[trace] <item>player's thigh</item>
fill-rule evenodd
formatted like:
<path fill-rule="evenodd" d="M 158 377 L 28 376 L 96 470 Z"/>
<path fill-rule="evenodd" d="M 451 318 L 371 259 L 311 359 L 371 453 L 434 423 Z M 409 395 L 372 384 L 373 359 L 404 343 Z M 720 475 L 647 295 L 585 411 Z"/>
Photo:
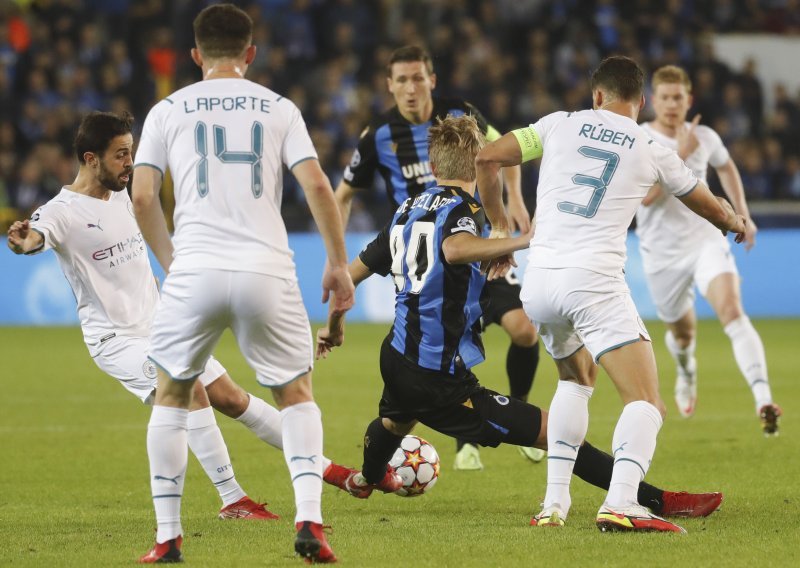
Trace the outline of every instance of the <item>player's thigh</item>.
<path fill-rule="evenodd" d="M 233 285 L 231 326 L 241 351 L 250 366 L 255 370 L 257 379 L 263 385 L 269 387 L 281 387 L 309 373 L 313 366 L 313 345 L 309 321 L 296 280 L 277 278 L 261 274 L 240 272 L 236 274 Z"/>
<path fill-rule="evenodd" d="M 129 337 L 115 336 L 103 342 L 99 347 L 93 359 L 98 367 L 107 374 L 118 380 L 123 387 L 143 402 L 148 403 L 152 401 L 152 397 L 157 381 L 157 371 L 155 365 L 148 358 L 150 347 L 149 338 L 141 337 Z"/>
<path fill-rule="evenodd" d="M 231 291 L 231 278 L 234 272 L 218 270 L 171 272 L 165 281 L 151 331 L 151 359 L 175 380 L 193 379 L 201 375 L 212 352 L 222 333 L 230 321 L 229 302 Z"/>
<path fill-rule="evenodd" d="M 485 288 L 486 302 L 484 302 L 483 311 L 483 323 L 485 327 L 491 324 L 501 324 L 503 316 L 510 311 L 517 309 L 522 308 L 520 297 L 521 288 L 518 280 L 513 276 L 511 281 L 507 277 L 485 282 Z"/>
<path fill-rule="evenodd" d="M 724 326 L 744 314 L 741 302 L 739 274 L 728 242 L 724 237 L 705 246 L 700 256 L 702 260 L 696 272 L 695 277 L 700 292 L 709 302 Z"/>
<path fill-rule="evenodd" d="M 657 311 L 658 318 L 667 323 L 674 323 L 678 321 L 686 314 L 693 309 L 695 301 L 693 266 L 686 266 L 667 269 L 651 273 L 645 273 L 646 282 Z"/>
<path fill-rule="evenodd" d="M 573 287 L 561 299 L 564 312 L 578 332 L 588 350 L 596 362 L 605 354 L 621 347 L 641 340 L 650 341 L 650 337 L 644 324 L 639 315 L 623 276 L 611 276 L 579 269 L 569 269 L 562 277 L 562 289 Z"/>
<path fill-rule="evenodd" d="M 452 404 L 445 407 L 421 414 L 419 418 L 420 422 L 444 434 L 472 443 L 489 447 L 495 447 L 502 443 L 529 446 L 546 443 L 546 435 L 542 433 L 542 411 L 537 407 L 481 387 L 465 401 L 459 404 Z"/>
<path fill-rule="evenodd" d="M 541 269 L 529 266 L 526 271 L 524 283 L 522 287 L 521 298 L 524 310 L 529 320 L 533 322 L 544 347 L 554 359 L 564 359 L 578 351 L 583 345 L 583 341 L 573 326 L 569 318 L 564 315 L 562 308 L 563 301 L 558 291 L 561 279 L 558 270 Z"/>
<path fill-rule="evenodd" d="M 624 404 L 640 400 L 644 400 L 653 404 L 662 409 L 662 405 L 659 393 L 659 387 L 656 363 L 652 345 L 649 341 L 637 341 L 607 352 L 600 357 L 599 363 L 608 374 L 620 394 Z"/>

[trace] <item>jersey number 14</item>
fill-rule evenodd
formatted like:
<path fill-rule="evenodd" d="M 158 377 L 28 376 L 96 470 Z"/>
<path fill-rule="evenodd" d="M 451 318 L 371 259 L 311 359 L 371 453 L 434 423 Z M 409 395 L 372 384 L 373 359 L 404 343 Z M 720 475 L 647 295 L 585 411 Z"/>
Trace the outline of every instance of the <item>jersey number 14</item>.
<path fill-rule="evenodd" d="M 226 127 L 213 124 L 214 146 L 214 155 L 224 164 L 249 164 L 251 169 L 251 190 L 257 200 L 263 193 L 262 169 L 263 143 L 263 126 L 260 122 L 254 121 L 251 128 L 251 151 L 228 151 L 226 140 Z M 196 166 L 197 188 L 200 197 L 204 197 L 209 193 L 207 125 L 203 121 L 198 121 L 195 128 L 195 149 L 200 158 Z"/>

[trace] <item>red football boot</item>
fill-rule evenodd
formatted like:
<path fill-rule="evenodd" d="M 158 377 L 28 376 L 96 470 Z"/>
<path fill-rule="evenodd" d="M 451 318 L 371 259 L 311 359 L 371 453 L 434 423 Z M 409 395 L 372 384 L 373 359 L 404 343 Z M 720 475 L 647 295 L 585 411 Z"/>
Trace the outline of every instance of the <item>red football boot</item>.
<path fill-rule="evenodd" d="M 182 535 L 176 538 L 162 543 L 156 543 L 149 552 L 138 559 L 138 563 L 176 563 L 183 562 L 183 558 L 180 550 L 182 543 Z"/>
<path fill-rule="evenodd" d="M 320 524 L 309 521 L 302 521 L 295 524 L 297 532 L 295 543 L 295 549 L 296 553 L 303 557 L 306 563 L 335 563 L 337 559 L 326 539 L 325 533 L 323 529 L 328 528 Z"/>
<path fill-rule="evenodd" d="M 704 517 L 709 515 L 720 508 L 723 499 L 723 494 L 718 492 L 708 493 L 697 493 L 677 492 L 663 491 L 663 504 L 659 514 L 669 517 Z"/>
<path fill-rule="evenodd" d="M 218 516 L 219 519 L 238 519 L 261 520 L 276 520 L 280 517 L 266 509 L 266 504 L 257 503 L 246 496 L 240 500 L 221 509 Z"/>

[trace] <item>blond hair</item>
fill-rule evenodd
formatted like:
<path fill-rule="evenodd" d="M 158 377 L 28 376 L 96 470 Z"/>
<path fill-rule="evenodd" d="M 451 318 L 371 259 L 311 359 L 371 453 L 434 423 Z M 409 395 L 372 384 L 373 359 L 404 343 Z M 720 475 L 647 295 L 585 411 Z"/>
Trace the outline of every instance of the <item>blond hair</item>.
<path fill-rule="evenodd" d="M 667 65 L 661 67 L 654 72 L 651 83 L 654 91 L 661 84 L 680 84 L 686 87 L 687 91 L 691 94 L 692 86 L 690 78 L 684 69 L 674 65 Z"/>
<path fill-rule="evenodd" d="M 436 176 L 441 179 L 472 181 L 476 180 L 475 157 L 485 143 L 485 138 L 478 126 L 476 119 L 470 115 L 456 117 L 449 115 L 444 119 L 439 119 L 436 125 L 429 128 L 428 135 L 430 161 Z"/>

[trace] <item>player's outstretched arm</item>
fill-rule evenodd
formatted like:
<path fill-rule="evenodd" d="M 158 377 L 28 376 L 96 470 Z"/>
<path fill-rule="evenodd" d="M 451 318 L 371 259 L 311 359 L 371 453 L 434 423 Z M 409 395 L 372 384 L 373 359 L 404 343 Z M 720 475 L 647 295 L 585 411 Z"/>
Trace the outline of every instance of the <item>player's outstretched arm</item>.
<path fill-rule="evenodd" d="M 736 234 L 735 242 L 740 243 L 746 239 L 746 234 L 749 229 L 744 216 L 736 214 L 731 206 L 725 199 L 714 196 L 706 185 L 702 182 L 698 182 L 696 187 L 686 195 L 678 197 L 682 202 L 694 212 L 709 221 L 725 234 L 730 231 Z"/>
<path fill-rule="evenodd" d="M 7 244 L 10 250 L 16 254 L 28 254 L 41 249 L 44 244 L 44 238 L 40 233 L 30 228 L 30 223 L 28 219 L 21 221 L 16 221 L 9 227 Z"/>
<path fill-rule="evenodd" d="M 506 167 L 502 169 L 503 180 L 507 196 L 507 203 L 509 223 L 509 228 L 511 232 L 518 230 L 522 233 L 527 233 L 530 229 L 530 216 L 522 194 L 521 181 L 521 168 L 518 164 L 514 166 Z"/>
<path fill-rule="evenodd" d="M 745 194 L 739 170 L 731 158 L 726 163 L 716 169 L 720 182 L 725 193 L 728 197 L 733 205 L 735 211 L 744 216 L 747 222 L 748 228 L 747 234 L 745 238 L 745 246 L 746 250 L 750 250 L 755 244 L 755 238 L 758 229 L 752 220 L 746 200 Z"/>
<path fill-rule="evenodd" d="M 507 133 L 497 140 L 485 146 L 478 154 L 475 161 L 477 173 L 477 187 L 488 219 L 494 230 L 508 232 L 509 224 L 503 205 L 499 174 L 500 168 L 516 166 L 522 163 L 522 152 L 516 136 L 512 133 Z"/>
<path fill-rule="evenodd" d="M 316 359 L 326 358 L 333 348 L 342 345 L 344 340 L 344 332 L 345 312 L 339 312 L 332 310 L 333 300 L 329 308 L 328 320 L 326 326 L 317 330 Z M 348 271 L 356 287 L 357 285 L 373 274 L 366 266 L 358 256 L 348 265 Z"/>
<path fill-rule="evenodd" d="M 450 264 L 465 264 L 473 262 L 488 261 L 500 257 L 509 256 L 515 251 L 528 248 L 532 235 L 531 231 L 527 233 L 516 237 L 504 238 L 482 238 L 466 232 L 457 233 L 446 238 L 442 243 L 442 251 L 446 261 Z"/>
<path fill-rule="evenodd" d="M 146 165 L 138 165 L 134 177 L 132 187 L 132 200 L 136 219 L 143 236 L 157 258 L 165 273 L 169 272 L 173 254 L 173 247 L 159 196 L 162 180 L 162 172 L 156 168 Z"/>
<path fill-rule="evenodd" d="M 323 289 L 323 302 L 327 302 L 331 293 L 334 293 L 331 307 L 335 311 L 343 313 L 352 307 L 354 300 L 354 286 L 347 268 L 347 256 L 344 241 L 344 233 L 342 219 L 329 181 L 316 159 L 307 159 L 294 166 L 292 171 L 303 189 L 313 217 L 324 240 L 328 259 L 323 275 L 322 285 Z"/>

